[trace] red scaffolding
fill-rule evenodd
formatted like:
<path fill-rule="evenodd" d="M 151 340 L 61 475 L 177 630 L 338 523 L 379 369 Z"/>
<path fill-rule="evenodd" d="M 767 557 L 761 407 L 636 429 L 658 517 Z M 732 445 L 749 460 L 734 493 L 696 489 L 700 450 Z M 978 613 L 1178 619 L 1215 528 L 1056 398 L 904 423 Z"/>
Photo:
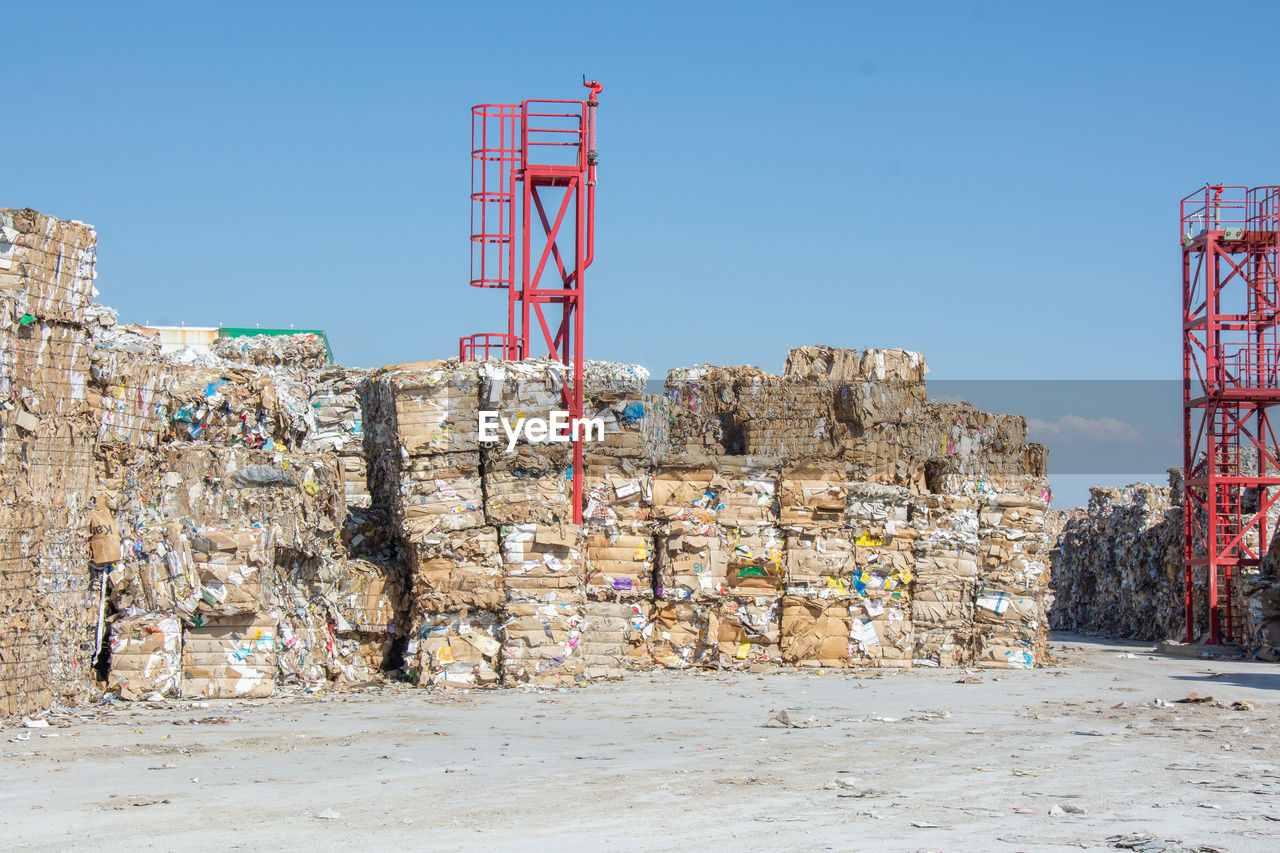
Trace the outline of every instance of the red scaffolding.
<path fill-rule="evenodd" d="M 1280 258 L 1280 187 L 1248 187 L 1211 185 L 1190 195 L 1181 201 L 1183 283 L 1184 505 L 1184 601 L 1187 643 L 1196 641 L 1198 612 L 1207 616 L 1209 644 L 1232 643 L 1241 640 L 1240 615 L 1233 606 L 1232 584 L 1244 568 L 1258 566 L 1269 542 L 1268 513 L 1280 498 L 1280 464 L 1269 409 L 1280 402 L 1280 354 L 1277 263 Z M 1202 587 L 1203 609 L 1197 606 L 1197 586 Z"/>
<path fill-rule="evenodd" d="M 504 333 L 480 333 L 459 339 L 459 357 L 464 360 L 495 358 L 519 360 L 544 353 L 570 367 L 563 389 L 564 405 L 572 422 L 583 417 L 583 304 L 585 271 L 593 262 L 596 168 L 595 113 L 602 84 L 583 80 L 591 93 L 586 101 L 527 100 L 519 104 L 486 104 L 472 108 L 471 286 L 507 290 L 507 327 Z M 582 432 L 575 431 L 573 446 L 573 513 L 575 523 L 581 523 L 583 479 Z"/>

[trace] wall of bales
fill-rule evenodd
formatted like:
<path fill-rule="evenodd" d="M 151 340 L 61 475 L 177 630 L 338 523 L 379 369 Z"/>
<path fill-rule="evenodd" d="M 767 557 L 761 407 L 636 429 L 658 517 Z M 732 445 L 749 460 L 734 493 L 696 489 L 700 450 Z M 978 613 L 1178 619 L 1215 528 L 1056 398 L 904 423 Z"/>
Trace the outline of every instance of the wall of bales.
<path fill-rule="evenodd" d="M 89 366 L 89 335 L 84 325 L 95 278 L 96 235 L 91 227 L 75 222 L 63 222 L 29 210 L 0 210 L 0 563 L 0 717 L 21 714 L 82 695 L 93 656 L 91 622 L 96 613 L 96 598 L 85 560 L 94 437 Z"/>
<path fill-rule="evenodd" d="M 1049 512 L 1048 523 L 1056 542 L 1050 551 L 1052 585 L 1056 593 L 1049 621 L 1054 628 L 1149 641 L 1182 640 L 1185 634 L 1184 532 L 1181 469 L 1170 469 L 1168 487 L 1139 483 L 1119 488 L 1093 487 L 1087 508 Z M 1280 661 L 1280 543 L 1274 537 L 1260 569 L 1240 571 L 1233 581 L 1231 607 L 1245 648 L 1257 657 Z M 1208 634 L 1207 575 L 1202 569 L 1193 575 L 1197 639 L 1204 639 Z M 1257 550 L 1256 532 L 1246 538 L 1246 546 Z"/>
<path fill-rule="evenodd" d="M 307 336 L 221 340 L 212 355 L 164 357 L 147 329 L 119 325 L 112 310 L 93 303 L 94 231 L 27 211 L 4 211 L 0 304 L 8 406 L 0 419 L 5 513 L 0 598 L 0 713 L 11 716 L 109 691 L 126 699 L 153 696 L 264 696 L 280 687 L 365 682 L 390 667 L 425 685 L 579 684 L 649 667 L 1029 666 L 1045 659 L 1047 585 L 1044 448 L 1027 443 L 1023 419 L 926 399 L 923 356 L 902 350 L 793 349 L 782 377 L 747 367 L 677 368 L 660 384 L 636 366 L 592 362 L 586 378 L 589 413 L 608 421 L 605 439 L 587 446 L 585 525 L 571 525 L 570 459 L 565 445 L 481 446 L 476 430 L 479 409 L 532 417 L 558 408 L 564 367 L 544 361 L 463 365 L 449 360 L 368 371 L 327 365 L 322 341 Z"/>
<path fill-rule="evenodd" d="M 1043 448 L 1026 444 L 1023 420 L 925 400 L 924 359 L 917 353 L 808 347 L 792 351 L 783 377 L 745 367 L 676 369 L 655 389 L 631 366 L 595 363 L 587 370 L 588 413 L 605 416 L 609 431 L 586 455 L 587 500 L 583 528 L 570 525 L 569 461 L 565 445 L 482 446 L 475 428 L 481 408 L 508 417 L 546 417 L 559 403 L 564 367 L 548 362 L 463 364 L 436 361 L 383 370 L 375 379 L 370 434 L 379 446 L 372 469 L 375 502 L 387 502 L 406 555 L 411 593 L 406 668 L 420 684 L 575 684 L 647 667 L 888 666 L 1030 666 L 1044 659 L 1048 585 L 1044 515 L 1048 496 Z"/>

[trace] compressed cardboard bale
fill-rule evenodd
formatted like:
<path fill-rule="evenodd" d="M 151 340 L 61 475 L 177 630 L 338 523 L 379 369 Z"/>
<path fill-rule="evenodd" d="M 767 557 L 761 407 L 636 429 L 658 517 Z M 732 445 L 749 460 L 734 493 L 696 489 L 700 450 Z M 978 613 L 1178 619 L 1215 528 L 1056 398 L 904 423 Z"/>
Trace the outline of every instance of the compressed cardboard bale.
<path fill-rule="evenodd" d="M 522 419 L 538 419 L 549 421 L 553 412 L 568 410 L 564 390 L 568 368 L 561 362 L 545 358 L 538 358 L 521 361 L 506 361 L 490 360 L 477 363 L 480 381 L 479 398 L 479 410 L 491 412 L 499 419 L 504 418 L 513 426 Z M 497 427 L 498 443 L 505 450 L 508 440 L 503 428 Z M 529 444 L 528 440 L 521 430 L 520 443 Z"/>
<path fill-rule="evenodd" d="M 966 579 L 976 579 L 978 573 L 977 558 L 979 547 L 979 533 L 977 503 L 974 499 L 960 496 L 936 495 L 918 496 L 912 508 L 912 525 L 917 532 L 915 549 L 917 573 Z"/>
<path fill-rule="evenodd" d="M 853 541 L 848 530 L 819 528 L 801 529 L 788 528 L 786 532 L 785 552 L 786 570 L 786 590 L 788 595 L 820 598 L 845 596 L 851 587 L 856 566 Z"/>
<path fill-rule="evenodd" d="M 493 527 L 481 527 L 462 531 L 447 531 L 432 533 L 417 539 L 409 545 L 412 590 L 416 611 L 420 613 L 477 610 L 500 611 L 507 601 L 502 555 L 499 550 L 498 531 Z"/>
<path fill-rule="evenodd" d="M 322 370 L 330 361 L 329 347 L 324 337 L 313 332 L 299 331 L 288 334 L 261 334 L 230 337 L 220 337 L 214 340 L 210 347 L 211 353 L 225 359 L 260 366 L 290 367 Z"/>
<path fill-rule="evenodd" d="M 1043 657 L 1037 647 L 1040 641 L 1035 630 L 1016 626 L 1009 626 L 998 629 L 979 631 L 975 639 L 975 662 L 978 667 L 1001 669 L 1014 668 L 1021 669 L 1034 668 Z"/>
<path fill-rule="evenodd" d="M 777 596 L 733 596 L 722 600 L 715 605 L 716 623 L 713 630 L 716 640 L 718 664 L 721 669 L 758 669 L 762 666 L 774 666 L 782 663 L 781 644 L 781 598 Z"/>
<path fill-rule="evenodd" d="M 420 614 L 415 620 L 405 651 L 406 667 L 417 684 L 446 687 L 479 687 L 497 685 L 503 645 L 503 614 L 490 611 L 473 611 L 465 609 L 457 612 Z"/>
<path fill-rule="evenodd" d="M 931 667 L 963 667 L 971 664 L 973 655 L 973 636 L 970 630 L 945 627 L 923 626 L 913 623 L 912 648 L 912 665 Z"/>
<path fill-rule="evenodd" d="M 502 657 L 503 683 L 510 686 L 527 685 L 542 687 L 575 686 L 587 682 L 587 668 L 583 644 L 583 632 L 586 622 L 586 599 L 568 600 L 561 596 L 553 600 L 515 602 L 507 604 Z"/>
<path fill-rule="evenodd" d="M 341 562 L 338 581 L 319 592 L 328 610 L 338 642 L 340 659 L 352 658 L 350 665 L 356 669 L 360 663 L 366 671 L 376 674 L 385 666 L 397 640 L 406 635 L 410 601 L 405 582 L 405 571 L 402 566 L 381 564 L 351 557 Z M 353 681 L 358 679 L 343 675 Z"/>
<path fill-rule="evenodd" d="M 310 398 L 313 424 L 303 443 L 303 449 L 314 452 L 331 452 L 338 455 L 346 502 L 349 507 L 369 507 L 372 501 L 368 485 L 367 465 L 364 456 L 365 433 L 364 428 L 365 385 L 369 371 L 333 366 L 319 370 Z"/>
<path fill-rule="evenodd" d="M 653 393 L 649 387 L 649 371 L 640 365 L 588 360 L 584 366 L 584 417 L 599 418 L 604 424 L 603 439 L 590 443 L 590 450 L 594 455 L 628 459 L 647 464 L 667 451 L 669 419 L 665 417 L 666 401 L 662 394 Z"/>
<path fill-rule="evenodd" d="M 434 532 L 472 529 L 485 525 L 484 495 L 480 471 L 480 455 L 476 452 L 460 452 L 413 458 L 399 471 L 399 485 L 394 501 L 394 516 L 403 536 L 409 540 Z"/>
<path fill-rule="evenodd" d="M 163 472 L 160 477 L 134 486 L 155 487 L 160 494 L 135 492 L 130 501 L 134 518 L 186 519 L 199 528 L 251 529 L 258 525 L 269 534 L 268 547 L 317 554 L 333 550 L 345 517 L 346 507 L 334 458 L 321 454 L 288 453 L 240 448 L 220 448 L 203 445 L 176 445 L 165 448 L 158 460 L 149 462 Z"/>
<path fill-rule="evenodd" d="M 583 532 L 581 528 L 570 524 L 547 525 L 521 524 L 503 526 L 500 531 L 504 578 L 508 603 L 559 602 L 579 604 L 585 599 L 585 571 L 582 558 Z"/>
<path fill-rule="evenodd" d="M 664 521 L 690 520 L 709 522 L 713 520 L 719 496 L 712 485 L 716 475 L 714 462 L 711 458 L 694 456 L 665 459 L 660 462 L 653 479 L 653 518 Z"/>
<path fill-rule="evenodd" d="M 915 645 L 914 625 L 906 618 L 907 610 L 903 607 L 886 607 L 884 613 L 862 620 L 855 620 L 854 631 L 855 639 L 863 632 L 862 625 L 869 623 L 875 633 L 875 641 L 860 640 L 858 644 L 862 661 L 868 665 L 886 668 L 910 668 L 913 664 Z"/>
<path fill-rule="evenodd" d="M 652 620 L 645 630 L 645 642 L 650 659 L 658 666 L 671 669 L 700 668 L 715 668 L 717 664 L 717 639 L 712 629 L 712 623 L 715 619 L 715 605 L 695 602 L 655 602 Z"/>
<path fill-rule="evenodd" d="M 721 420 L 730 424 L 729 435 L 741 438 L 736 451 L 729 445 L 727 451 L 760 456 L 772 456 L 788 462 L 831 456 L 835 447 L 833 430 L 836 425 L 833 386 L 827 382 L 765 376 L 740 376 L 735 383 L 736 405 L 721 415 Z"/>
<path fill-rule="evenodd" d="M 132 700 L 177 696 L 180 684 L 181 664 L 181 625 L 175 617 L 165 614 L 148 614 L 143 616 L 125 617 L 115 620 L 110 626 L 110 658 L 108 676 L 108 689 L 116 690 L 121 699 Z"/>
<path fill-rule="evenodd" d="M 539 686 L 569 686 L 586 682 L 586 668 L 582 645 L 585 597 L 585 573 L 582 556 L 583 536 L 581 528 L 568 524 L 546 525 L 505 525 L 501 530 L 501 544 L 508 601 L 506 608 L 507 619 L 504 625 L 503 683 Z"/>
<path fill-rule="evenodd" d="M 90 303 L 96 271 L 96 250 L 97 236 L 92 226 L 72 220 L 66 221 L 27 209 L 0 209 L 0 289 L 18 296 L 21 313 L 41 318 L 76 324 L 82 323 L 85 309 Z"/>
<path fill-rule="evenodd" d="M 176 612 L 182 604 L 187 615 L 194 614 L 200 586 L 200 580 L 190 550 L 185 531 L 178 522 L 142 525 L 135 528 L 121 559 L 111 565 L 108 575 L 108 597 L 116 611 L 128 615 L 144 616 L 154 613 Z"/>
<path fill-rule="evenodd" d="M 717 594 L 724 595 L 775 596 L 781 593 L 784 582 L 784 567 L 783 560 L 784 540 L 781 531 L 775 527 L 736 527 L 717 525 L 722 542 L 723 561 L 713 563 L 713 580 Z M 717 576 L 714 572 L 723 565 L 723 576 Z"/>
<path fill-rule="evenodd" d="M 1043 605 L 1037 591 L 1002 588 L 986 583 L 978 589 L 975 605 L 975 622 L 974 629 L 977 665 L 984 667 L 1007 668 L 1030 668 L 1045 657 L 1047 629 L 1043 622 Z"/>
<path fill-rule="evenodd" d="M 790 528 L 800 529 L 833 528 L 844 526 L 848 499 L 846 469 L 841 463 L 807 463 L 791 467 L 783 472 L 780 484 L 780 516 L 782 523 Z"/>
<path fill-rule="evenodd" d="M 282 371 L 267 371 L 250 367 L 188 366 L 175 364 L 171 367 L 173 382 L 167 393 L 168 432 L 161 438 L 178 441 L 198 441 L 225 446 L 239 446 L 270 451 L 301 448 L 313 424 L 308 385 Z"/>
<path fill-rule="evenodd" d="M 925 402 L 926 392 L 924 381 L 906 381 L 894 379 L 842 384 L 832 390 L 833 394 L 835 418 L 847 428 L 847 435 L 852 436 L 863 434 L 878 425 L 911 423 Z M 843 437 L 844 430 L 836 430 Z"/>
<path fill-rule="evenodd" d="M 406 457 L 439 453 L 475 452 L 479 450 L 478 434 L 480 403 L 480 378 L 476 364 L 451 359 L 392 366 L 380 371 L 377 382 L 380 387 L 376 392 L 388 403 L 386 413 L 399 455 Z"/>
<path fill-rule="evenodd" d="M 862 357 L 858 350 L 821 345 L 790 348 L 784 366 L 784 375 L 796 380 L 822 381 L 839 384 L 862 381 L 868 378 L 862 373 Z"/>
<path fill-rule="evenodd" d="M 741 457 L 721 457 L 717 459 L 711 489 L 717 496 L 715 513 L 719 524 L 736 527 L 776 524 L 779 516 L 778 491 L 778 463 L 776 459 L 745 456 Z"/>
<path fill-rule="evenodd" d="M 984 584 L 978 588 L 975 603 L 975 622 L 981 631 L 986 625 L 1007 626 L 1019 626 L 1034 630 L 1039 626 L 1040 609 L 1038 595 L 1018 588 L 1003 588 L 989 584 Z"/>
<path fill-rule="evenodd" d="M 336 672 L 336 640 L 324 610 L 310 605 L 304 605 L 292 610 L 283 612 L 277 625 L 277 654 L 276 663 L 278 683 L 316 688 L 327 684 L 330 673 Z"/>
<path fill-rule="evenodd" d="M 652 666 L 644 640 L 644 632 L 651 619 L 652 603 L 642 600 L 626 602 L 589 600 L 582 605 L 583 619 L 581 644 L 584 668 L 583 673 L 587 680 L 611 680 L 623 677 L 630 670 Z"/>
<path fill-rule="evenodd" d="M 854 620 L 849 599 L 818 599 L 785 595 L 782 601 L 780 646 L 783 661 L 787 664 L 804 667 L 828 667 L 841 668 L 853 666 L 857 652 L 851 642 Z M 864 631 L 860 637 L 876 637 L 873 628 L 868 636 Z"/>
<path fill-rule="evenodd" d="M 273 695 L 276 667 L 276 620 L 263 616 L 236 616 L 217 619 L 200 626 L 186 628 L 183 634 L 181 695 L 185 698 L 257 698 Z"/>
<path fill-rule="evenodd" d="M 652 597 L 654 589 L 653 575 L 655 551 L 652 531 L 646 523 L 632 523 L 590 524 L 585 529 L 586 566 L 587 570 L 586 583 L 588 598 L 600 601 L 625 601 Z"/>
<path fill-rule="evenodd" d="M 972 628 L 974 620 L 975 586 L 972 581 L 958 580 L 936 580 L 926 587 L 924 580 L 917 579 L 911 598 L 911 622 L 919 628 L 946 628 L 958 631 L 966 631 Z"/>
<path fill-rule="evenodd" d="M 489 522 L 497 525 L 530 523 L 548 525 L 572 520 L 570 467 L 571 459 L 566 444 L 520 445 L 510 453 L 504 448 L 484 451 L 484 479 L 485 513 Z"/>
<path fill-rule="evenodd" d="M 726 576 L 727 560 L 719 527 L 711 521 L 689 520 L 673 521 L 656 527 L 656 584 L 655 593 L 658 598 L 673 601 L 700 599 L 717 596 Z"/>
<path fill-rule="evenodd" d="M 929 491 L 926 460 L 912 455 L 909 445 L 904 444 L 897 424 L 878 424 L 860 435 L 847 435 L 842 437 L 837 455 L 846 463 L 847 478 L 855 481 L 905 487 L 917 495 Z"/>
<path fill-rule="evenodd" d="M 652 470 L 642 463 L 631 459 L 591 452 L 584 454 L 584 495 L 586 502 L 583 521 L 607 523 L 644 521 L 649 518 L 652 505 Z"/>
<path fill-rule="evenodd" d="M 190 538 L 190 553 L 199 578 L 198 601 L 193 613 L 203 616 L 230 616 L 255 613 L 267 609 L 274 601 L 277 591 L 267 567 L 271 560 L 262 531 L 205 529 Z"/>
<path fill-rule="evenodd" d="M 869 348 L 861 355 L 860 372 L 861 376 L 870 381 L 877 382 L 891 381 L 912 382 L 923 382 L 925 375 L 928 371 L 923 353 L 895 348 Z"/>
<path fill-rule="evenodd" d="M 23 411 L 37 418 L 87 416 L 96 401 L 90 395 L 89 381 L 90 377 L 89 336 L 82 326 L 39 320 L 28 320 L 9 337 L 13 353 L 7 358 L 13 365 L 10 390 L 11 400 L 21 407 L 11 414 Z"/>

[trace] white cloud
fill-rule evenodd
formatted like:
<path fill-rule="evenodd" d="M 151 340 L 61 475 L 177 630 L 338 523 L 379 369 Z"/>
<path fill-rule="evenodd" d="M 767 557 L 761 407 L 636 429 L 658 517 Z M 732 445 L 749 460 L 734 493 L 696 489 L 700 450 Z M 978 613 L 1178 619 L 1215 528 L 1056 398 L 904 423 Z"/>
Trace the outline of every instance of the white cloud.
<path fill-rule="evenodd" d="M 1027 418 L 1029 439 L 1043 444 L 1058 441 L 1069 443 L 1097 442 L 1114 444 L 1139 445 L 1143 443 L 1143 437 L 1134 426 L 1122 420 L 1106 416 L 1093 419 L 1067 414 L 1054 421 L 1046 421 L 1034 418 Z"/>

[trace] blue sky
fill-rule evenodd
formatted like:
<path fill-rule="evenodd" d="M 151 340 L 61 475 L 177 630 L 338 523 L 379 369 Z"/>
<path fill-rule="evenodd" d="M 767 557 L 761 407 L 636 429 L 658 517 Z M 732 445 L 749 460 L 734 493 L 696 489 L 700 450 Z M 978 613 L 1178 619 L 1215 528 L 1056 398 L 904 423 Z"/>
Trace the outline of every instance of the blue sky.
<path fill-rule="evenodd" d="M 589 279 L 587 351 L 590 357 L 638 361 L 656 372 L 688 362 L 753 363 L 776 371 L 793 345 L 898 346 L 924 350 L 936 378 L 1174 378 L 1179 371 L 1177 199 L 1206 182 L 1277 183 L 1278 67 L 1251 34 L 1273 32 L 1280 20 L 1275 4 L 1234 3 L 1227 37 L 1206 37 L 1207 8 L 1190 3 L 650 3 L 622 4 L 131 4 L 20 4 L 5 11 L 6 156 L 0 206 L 28 206 L 98 226 L 101 298 L 130 322 L 325 327 L 340 361 L 364 366 L 449 355 L 459 335 L 503 326 L 502 299 L 468 287 L 469 105 L 484 101 L 582 97 L 581 74 L 602 80 L 597 258 Z"/>

